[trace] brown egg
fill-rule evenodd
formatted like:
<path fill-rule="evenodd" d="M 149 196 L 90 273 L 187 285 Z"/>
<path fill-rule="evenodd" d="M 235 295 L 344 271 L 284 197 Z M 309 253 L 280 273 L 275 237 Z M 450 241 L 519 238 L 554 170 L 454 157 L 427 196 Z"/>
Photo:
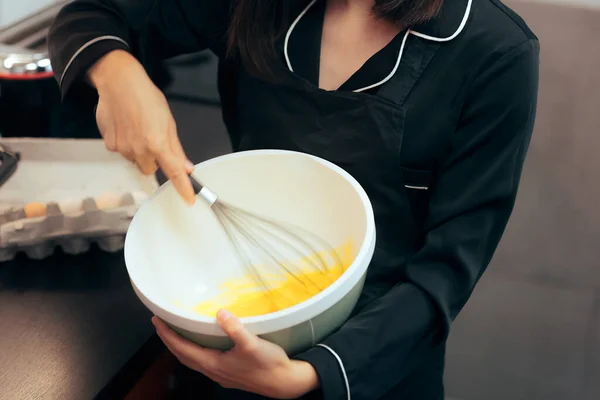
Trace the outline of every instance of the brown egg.
<path fill-rule="evenodd" d="M 90 212 L 98 210 L 98 207 L 96 201 L 92 198 L 84 198 L 82 202 L 82 210 L 85 212 Z"/>
<path fill-rule="evenodd" d="M 143 191 L 138 190 L 131 193 L 136 204 L 140 205 L 142 203 L 148 198 L 148 194 Z"/>
<path fill-rule="evenodd" d="M 100 209 L 107 209 L 119 207 L 121 198 L 114 193 L 110 192 L 106 192 L 99 196 L 96 200 L 97 207 Z"/>
<path fill-rule="evenodd" d="M 69 198 L 62 200 L 59 204 L 62 213 L 66 215 L 76 214 L 82 211 L 82 203 L 81 199 L 78 199 Z"/>
<path fill-rule="evenodd" d="M 35 202 L 33 202 L 28 204 L 24 207 L 25 215 L 29 218 L 33 218 L 46 216 L 46 205 L 41 203 Z"/>

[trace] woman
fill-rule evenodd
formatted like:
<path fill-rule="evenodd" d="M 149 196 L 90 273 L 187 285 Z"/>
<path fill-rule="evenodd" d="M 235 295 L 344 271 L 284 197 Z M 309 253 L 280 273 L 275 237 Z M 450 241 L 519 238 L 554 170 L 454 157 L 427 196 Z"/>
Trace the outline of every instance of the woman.
<path fill-rule="evenodd" d="M 153 66 L 167 57 L 210 48 L 220 59 L 219 87 L 225 120 L 235 150 L 277 148 L 307 152 L 332 161 L 349 171 L 367 190 L 375 209 L 378 243 L 362 296 L 350 320 L 322 343 L 290 358 L 279 348 L 248 333 L 235 317 L 221 311 L 217 320 L 237 345 L 232 351 L 224 353 L 203 349 L 184 340 L 154 319 L 160 337 L 181 362 L 230 390 L 222 390 L 218 396 L 261 396 L 284 399 L 311 396 L 328 400 L 349 399 L 443 399 L 443 374 L 445 343 L 452 320 L 457 316 L 489 262 L 511 213 L 534 121 L 537 94 L 539 45 L 535 36 L 517 15 L 496 0 L 79 0 L 65 6 L 51 29 L 49 42 L 53 66 L 65 100 L 79 106 L 82 113 L 92 113 L 97 102 L 97 122 L 107 147 L 135 162 L 144 173 L 153 173 L 159 165 L 187 202 L 193 202 L 194 195 L 185 175 L 192 170 L 178 139 L 175 124 L 163 95 L 152 83 Z"/>

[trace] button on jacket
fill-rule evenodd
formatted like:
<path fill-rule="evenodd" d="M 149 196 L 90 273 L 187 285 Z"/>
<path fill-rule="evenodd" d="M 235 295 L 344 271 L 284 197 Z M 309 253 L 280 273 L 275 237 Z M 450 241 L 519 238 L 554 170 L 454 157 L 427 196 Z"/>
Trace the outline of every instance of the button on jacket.
<path fill-rule="evenodd" d="M 84 73 L 99 57 L 116 48 L 132 52 L 151 74 L 162 59 L 208 48 L 220 58 L 219 87 L 225 121 L 235 150 L 277 148 L 307 152 L 328 159 L 350 172 L 366 190 L 374 207 L 378 241 L 362 295 L 350 319 L 337 331 L 316 339 L 313 347 L 291 356 L 312 363 L 320 379 L 321 388 L 306 398 L 373 400 L 442 400 L 445 342 L 452 322 L 461 310 L 492 257 L 510 216 L 534 123 L 537 95 L 539 55 L 538 39 L 515 13 L 496 0 L 447 0 L 438 18 L 404 30 L 339 90 L 329 92 L 318 88 L 314 79 L 318 47 L 310 45 L 301 51 L 297 46 L 321 29 L 318 11 L 322 0 L 300 2 L 289 23 L 289 29 L 276 44 L 281 66 L 274 69 L 278 79 L 272 81 L 250 76 L 238 62 L 224 58 L 231 0 L 77 0 L 63 7 L 51 29 L 49 42 L 52 64 L 65 101 L 79 108 L 82 113 L 90 113 L 97 99 L 94 90 L 84 82 Z M 238 392 L 222 391 L 219 398 L 258 398 Z M 306 65 L 297 55 L 308 51 Z"/>

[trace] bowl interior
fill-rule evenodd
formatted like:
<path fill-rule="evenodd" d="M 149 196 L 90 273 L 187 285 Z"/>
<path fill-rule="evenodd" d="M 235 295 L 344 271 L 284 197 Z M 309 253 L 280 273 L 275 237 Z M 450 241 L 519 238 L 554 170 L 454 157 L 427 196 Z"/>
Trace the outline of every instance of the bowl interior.
<path fill-rule="evenodd" d="M 221 200 L 254 213 L 298 227 L 316 235 L 335 248 L 351 249 L 353 258 L 366 240 L 367 213 L 364 202 L 359 194 L 356 182 L 327 162 L 300 153 L 269 151 L 230 154 L 198 165 L 193 173 L 195 177 L 218 194 Z M 232 247 L 229 239 L 212 210 L 200 198 L 192 208 L 184 204 L 169 181 L 137 212 L 127 234 L 126 253 L 127 267 L 131 278 L 140 291 L 154 303 L 184 317 L 199 320 L 207 319 L 193 312 L 194 306 L 219 294 L 223 283 L 246 276 L 248 270 L 242 266 Z"/>

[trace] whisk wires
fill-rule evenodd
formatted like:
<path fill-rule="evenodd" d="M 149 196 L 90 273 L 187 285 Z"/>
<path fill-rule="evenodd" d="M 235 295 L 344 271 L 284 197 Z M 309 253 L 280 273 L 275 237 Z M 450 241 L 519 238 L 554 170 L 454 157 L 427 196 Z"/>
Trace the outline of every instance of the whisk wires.
<path fill-rule="evenodd" d="M 311 279 L 311 273 L 316 272 L 323 274 L 327 274 L 338 268 L 343 270 L 343 264 L 339 255 L 332 246 L 316 235 L 297 227 L 271 220 L 267 218 L 230 205 L 219 200 L 212 207 L 217 219 L 223 228 L 239 259 L 240 263 L 248 269 L 253 277 L 265 288 L 272 288 L 270 282 L 265 276 L 274 265 L 305 288 L 311 284 L 320 290 L 324 289 L 315 280 Z M 326 260 L 325 251 L 332 259 Z M 317 246 L 311 244 L 311 240 L 317 242 Z"/>
<path fill-rule="evenodd" d="M 343 273 L 344 267 L 342 259 L 336 250 L 328 243 L 317 235 L 302 228 L 265 217 L 234 206 L 218 199 L 217 195 L 190 176 L 191 181 L 196 192 L 207 201 L 228 239 L 240 264 L 248 271 L 250 276 L 263 290 L 266 295 L 271 295 L 276 302 L 274 292 L 278 289 L 274 285 L 283 279 L 288 278 L 308 293 L 318 293 L 332 282 L 323 283 L 321 279 L 315 279 L 316 275 L 330 277 L 335 272 Z M 286 296 L 280 290 L 278 296 Z"/>

